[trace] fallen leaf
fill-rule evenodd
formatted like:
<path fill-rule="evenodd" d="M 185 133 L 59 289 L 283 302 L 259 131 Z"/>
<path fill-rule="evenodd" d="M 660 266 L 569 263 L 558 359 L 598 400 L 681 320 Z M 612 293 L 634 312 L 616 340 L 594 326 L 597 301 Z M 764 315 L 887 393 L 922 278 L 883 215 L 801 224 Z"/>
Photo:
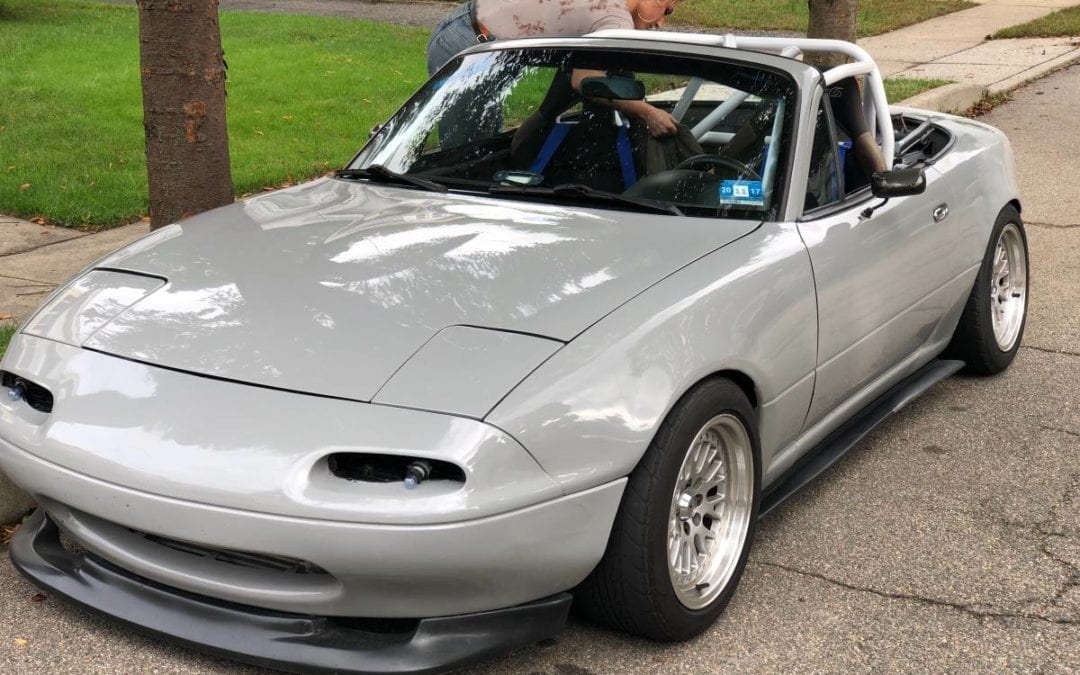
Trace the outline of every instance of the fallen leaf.
<path fill-rule="evenodd" d="M 145 216 L 141 218 L 142 222 L 149 222 L 151 221 L 151 217 L 149 216 Z"/>
<path fill-rule="evenodd" d="M 0 314 L 0 321 L 10 320 L 13 319 L 13 315 L 9 314 Z"/>
<path fill-rule="evenodd" d="M 290 115 L 285 115 L 281 117 L 283 118 L 281 119 L 288 120 L 292 120 L 294 116 Z"/>
<path fill-rule="evenodd" d="M 31 185 L 30 183 L 25 183 L 20 186 L 20 190 L 24 191 L 30 189 Z"/>
<path fill-rule="evenodd" d="M 21 646 L 27 645 L 29 641 L 27 639 L 19 638 L 15 638 L 15 644 Z"/>
<path fill-rule="evenodd" d="M 47 220 L 43 217 L 36 217 L 32 219 L 32 223 L 33 222 L 40 225 L 45 225 Z"/>
<path fill-rule="evenodd" d="M 6 169 L 9 172 L 13 172 L 16 168 L 15 164 L 10 166 L 7 166 Z"/>
<path fill-rule="evenodd" d="M 3 526 L 0 530 L 0 544 L 6 545 L 10 544 L 13 537 L 18 528 L 18 524 L 13 526 Z"/>
<path fill-rule="evenodd" d="M 31 601 L 34 602 L 42 602 L 47 599 L 47 595 L 39 592 L 32 596 Z"/>

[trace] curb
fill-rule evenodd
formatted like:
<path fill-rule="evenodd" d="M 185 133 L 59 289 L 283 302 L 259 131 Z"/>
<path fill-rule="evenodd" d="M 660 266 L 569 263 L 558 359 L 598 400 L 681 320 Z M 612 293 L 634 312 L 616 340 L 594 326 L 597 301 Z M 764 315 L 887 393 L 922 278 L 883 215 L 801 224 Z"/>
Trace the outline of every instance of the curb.
<path fill-rule="evenodd" d="M 947 113 L 962 113 L 970 109 L 981 101 L 984 96 L 1010 92 L 1020 87 L 1080 61 L 1080 43 L 1072 43 L 1078 45 L 1076 49 L 1022 71 L 1002 80 L 985 86 L 962 83 L 955 83 L 936 88 L 922 93 L 895 104 L 902 107 L 908 107 Z"/>
<path fill-rule="evenodd" d="M 953 83 L 918 94 L 896 104 L 902 107 L 907 107 L 946 113 L 968 110 L 980 101 L 986 93 L 986 88 L 979 85 L 960 83 Z"/>

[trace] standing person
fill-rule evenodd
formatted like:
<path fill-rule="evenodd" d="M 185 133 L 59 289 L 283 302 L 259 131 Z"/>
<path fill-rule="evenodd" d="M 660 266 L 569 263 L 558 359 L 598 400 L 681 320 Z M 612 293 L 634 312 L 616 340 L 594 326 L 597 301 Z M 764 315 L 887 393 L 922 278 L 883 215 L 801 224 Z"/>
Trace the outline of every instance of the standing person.
<path fill-rule="evenodd" d="M 661 28 L 667 16 L 672 13 L 679 0 L 468 0 L 448 14 L 435 28 L 429 42 L 427 55 L 429 75 L 434 73 L 459 52 L 473 45 L 499 39 L 579 36 L 603 29 L 630 29 L 647 30 Z M 676 123 L 669 113 L 641 102 L 621 102 L 620 110 L 642 121 L 652 136 L 665 136 L 677 133 Z M 576 90 L 582 77 L 578 75 L 573 82 Z"/>
<path fill-rule="evenodd" d="M 435 28 L 428 45 L 428 71 L 432 74 L 459 52 L 473 45 L 497 39 L 510 39 L 530 37 L 562 37 L 579 36 L 605 29 L 632 29 L 645 30 L 661 28 L 667 16 L 672 13 L 679 0 L 468 0 L 448 14 Z"/>

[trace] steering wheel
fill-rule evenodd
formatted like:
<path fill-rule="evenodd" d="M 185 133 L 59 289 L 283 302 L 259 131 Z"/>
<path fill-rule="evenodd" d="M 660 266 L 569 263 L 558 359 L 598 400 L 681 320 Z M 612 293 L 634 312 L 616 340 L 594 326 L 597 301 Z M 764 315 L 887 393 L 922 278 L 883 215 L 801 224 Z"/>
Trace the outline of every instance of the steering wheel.
<path fill-rule="evenodd" d="M 732 158 L 707 153 L 693 156 L 679 163 L 674 169 L 692 169 L 700 171 L 707 171 L 712 168 L 724 168 L 734 170 L 740 179 L 760 181 L 762 176 L 745 164 Z"/>

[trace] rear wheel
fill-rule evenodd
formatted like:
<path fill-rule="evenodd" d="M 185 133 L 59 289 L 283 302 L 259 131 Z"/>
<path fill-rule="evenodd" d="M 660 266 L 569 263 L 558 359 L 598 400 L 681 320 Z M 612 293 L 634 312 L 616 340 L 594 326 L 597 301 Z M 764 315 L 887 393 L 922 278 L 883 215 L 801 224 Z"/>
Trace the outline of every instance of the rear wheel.
<path fill-rule="evenodd" d="M 974 374 L 989 375 L 999 373 L 1009 366 L 1019 348 L 1026 322 L 1028 291 L 1028 255 L 1026 234 L 1019 214 L 1013 206 L 1006 206 L 999 215 L 974 286 L 947 353 L 951 357 L 966 361 L 965 371 Z"/>
<path fill-rule="evenodd" d="M 638 467 L 631 474 L 603 560 L 576 593 L 577 606 L 585 615 L 620 630 L 664 641 L 686 640 L 702 632 L 714 622 L 732 596 L 743 571 L 753 535 L 760 494 L 760 480 L 753 410 L 745 394 L 729 380 L 719 379 L 704 382 L 682 398 L 665 420 Z"/>

